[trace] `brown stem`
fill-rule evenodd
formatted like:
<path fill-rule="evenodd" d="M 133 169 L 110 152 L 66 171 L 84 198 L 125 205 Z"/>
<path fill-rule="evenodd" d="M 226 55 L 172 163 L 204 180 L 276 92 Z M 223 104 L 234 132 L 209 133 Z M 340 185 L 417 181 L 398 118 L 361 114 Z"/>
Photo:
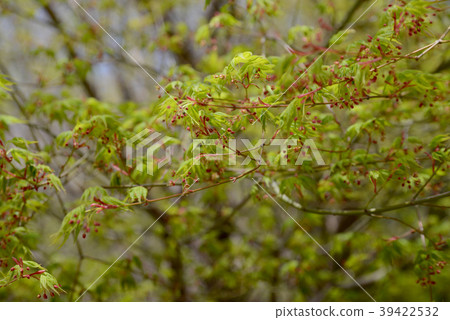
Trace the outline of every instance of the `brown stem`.
<path fill-rule="evenodd" d="M 139 202 L 127 204 L 127 206 L 130 206 L 146 204 L 156 202 L 173 198 L 183 196 L 187 194 L 190 194 L 215 187 L 224 184 L 232 182 L 234 182 L 239 179 L 257 170 L 260 166 L 258 164 L 258 166 L 250 170 L 243 173 L 236 177 L 233 177 L 227 180 L 224 180 L 214 184 L 195 189 L 181 192 L 181 193 L 174 194 L 167 196 L 159 198 L 152 199 L 148 199 L 143 202 Z"/>
<path fill-rule="evenodd" d="M 433 172 L 427 180 L 415 194 L 412 199 L 412 201 L 416 199 L 422 191 L 429 183 L 435 175 L 442 165 L 442 162 Z"/>
<path fill-rule="evenodd" d="M 412 201 L 410 201 L 393 205 L 379 208 L 362 209 L 340 210 L 332 210 L 322 209 L 308 208 L 306 207 L 296 208 L 302 211 L 312 213 L 326 215 L 374 215 L 380 213 L 387 212 L 409 207 L 436 200 L 450 196 L 450 191 L 443 193 Z"/>

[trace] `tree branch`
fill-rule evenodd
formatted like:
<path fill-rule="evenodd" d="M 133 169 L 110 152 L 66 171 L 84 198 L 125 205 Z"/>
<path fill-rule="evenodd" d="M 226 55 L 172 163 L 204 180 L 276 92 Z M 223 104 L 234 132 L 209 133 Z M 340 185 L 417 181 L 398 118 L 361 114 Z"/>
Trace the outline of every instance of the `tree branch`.
<path fill-rule="evenodd" d="M 304 207 L 290 199 L 292 201 L 288 201 L 279 194 L 277 194 L 280 198 L 284 202 L 289 204 L 299 210 L 305 212 L 326 215 L 368 215 L 372 215 L 385 212 L 394 211 L 400 209 L 405 208 L 440 199 L 445 198 L 450 196 L 450 191 L 416 200 L 409 201 L 393 205 L 380 208 L 361 209 L 341 210 L 335 210 L 319 209 Z"/>

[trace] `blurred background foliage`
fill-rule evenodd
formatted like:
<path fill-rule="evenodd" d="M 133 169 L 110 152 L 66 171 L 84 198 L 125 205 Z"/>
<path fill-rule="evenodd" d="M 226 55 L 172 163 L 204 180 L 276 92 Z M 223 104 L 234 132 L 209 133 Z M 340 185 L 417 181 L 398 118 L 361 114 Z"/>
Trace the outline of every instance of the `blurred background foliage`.
<path fill-rule="evenodd" d="M 38 143 L 28 145 L 56 174 L 66 191 L 45 190 L 21 240 L 27 249 L 22 254 L 41 264 L 54 275 L 67 293 L 52 299 L 58 301 L 74 301 L 89 287 L 82 300 L 89 301 L 367 301 L 371 299 L 249 178 L 208 189 L 181 199 L 106 273 L 94 285 L 90 286 L 144 230 L 170 206 L 172 200 L 165 200 L 126 210 L 110 208 L 93 218 L 100 227 L 86 237 L 73 233 L 61 247 L 51 236 L 57 233 L 69 212 L 80 205 L 97 202 L 94 197 L 107 194 L 124 200 L 128 188 L 108 188 L 132 184 L 108 155 L 113 148 L 94 152 L 96 142 L 114 140 L 114 133 L 123 139 L 147 127 L 184 141 L 190 137 L 187 120 L 179 125 L 167 126 L 159 106 L 165 107 L 164 94 L 152 77 L 174 95 L 186 98 L 184 93 L 210 75 L 222 72 L 237 54 L 248 52 L 268 58 L 282 84 L 292 83 L 301 73 L 294 73 L 294 66 L 308 65 L 373 3 L 365 0 L 239 1 L 214 0 L 202 1 L 88 0 L 79 2 L 118 43 L 113 41 L 73 0 L 2 0 L 0 4 L 0 88 L 0 125 L 3 142 L 19 136 Z M 391 150 L 410 149 L 408 169 L 400 176 L 410 179 L 418 172 L 418 185 L 407 191 L 397 181 L 387 184 L 383 192 L 374 193 L 373 180 L 383 184 L 390 170 L 362 164 L 353 171 L 345 162 L 355 155 L 323 154 L 329 167 L 316 173 L 309 164 L 297 172 L 266 169 L 254 175 L 265 188 L 273 187 L 271 180 L 279 183 L 282 193 L 311 208 L 358 209 L 369 203 L 376 208 L 406 202 L 425 184 L 419 198 L 448 191 L 448 154 L 446 144 L 449 118 L 448 93 L 449 52 L 445 43 L 430 50 L 423 59 L 399 61 L 396 71 L 416 70 L 404 79 L 424 84 L 424 88 L 401 100 L 366 101 L 355 108 L 328 112 L 326 107 L 312 111 L 320 121 L 343 123 L 344 131 L 335 126 L 316 135 L 327 134 L 322 146 L 329 149 L 345 147 L 348 135 L 374 161 Z M 449 300 L 450 268 L 444 268 L 430 278 L 425 268 L 447 260 L 450 223 L 447 197 L 426 206 L 407 206 L 385 214 L 395 219 L 370 217 L 366 214 L 348 215 L 317 214 L 299 210 L 285 202 L 281 203 L 319 243 L 378 301 Z M 378 0 L 334 46 L 312 72 L 321 76 L 321 64 L 330 65 L 353 43 L 356 50 L 387 23 L 385 10 L 391 2 Z M 428 2 L 439 9 L 431 24 L 417 37 L 408 36 L 407 32 L 397 39 L 404 55 L 431 43 L 445 33 L 450 21 L 445 3 Z M 256 140 L 263 134 L 270 139 L 279 128 L 283 137 L 289 137 L 289 128 L 282 128 L 283 123 L 295 121 L 274 107 L 267 115 L 267 129 L 245 123 L 245 136 Z M 0 299 L 4 301 L 34 301 L 40 291 L 38 282 L 23 279 L 0 290 Z M 94 118 L 105 126 L 88 135 L 92 149 L 78 149 L 67 145 L 76 129 L 89 130 Z M 178 163 L 151 176 L 135 173 L 133 178 L 141 184 L 168 183 Z M 438 83 L 434 94 L 440 97 L 433 108 L 418 109 L 429 83 Z M 183 186 L 176 185 L 168 188 L 149 187 L 148 198 L 157 198 L 181 192 Z M 442 152 L 431 160 L 424 153 L 411 155 L 413 149 L 421 146 L 430 153 L 438 148 Z M 14 264 L 4 249 L 0 258 L 7 261 L 1 273 L 6 273 Z M 421 224 L 431 239 L 426 239 L 410 229 L 405 223 L 421 230 Z M 245 93 L 255 98 L 261 90 L 255 86 Z M 213 170 L 205 181 L 219 181 Z M 412 8 L 424 7 L 424 1 L 413 1 Z M 237 104 L 244 99 L 241 92 L 232 100 Z M 405 135 L 411 137 L 409 146 L 403 146 Z M 421 285 L 423 277 L 436 283 Z M 274 84 L 281 93 L 286 88 L 279 83 Z M 8 197 L 2 197 L 2 206 L 7 207 Z M 379 139 L 381 147 L 373 146 L 373 139 Z M 375 116 L 379 121 L 374 128 L 371 121 Z M 398 7 L 408 2 L 392 1 Z M 362 172 L 366 169 L 372 172 L 370 178 Z M 117 44 L 129 51 L 132 60 Z M 219 121 L 223 115 L 211 113 Z M 230 110 L 235 116 L 241 110 Z"/>

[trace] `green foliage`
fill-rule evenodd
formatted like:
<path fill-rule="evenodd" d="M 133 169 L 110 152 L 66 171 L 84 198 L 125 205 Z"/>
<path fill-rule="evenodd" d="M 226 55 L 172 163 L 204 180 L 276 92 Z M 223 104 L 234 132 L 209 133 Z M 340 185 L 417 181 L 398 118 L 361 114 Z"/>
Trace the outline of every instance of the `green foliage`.
<path fill-rule="evenodd" d="M 112 43 L 110 37 L 88 19 L 82 20 L 61 1 L 31 2 L 5 0 L 0 6 L 3 20 L 17 32 L 23 65 L 17 65 L 14 49 L 0 54 L 0 281 L 0 297 L 5 300 L 27 300 L 36 295 L 61 301 L 74 301 L 89 288 L 82 299 L 98 301 L 115 300 L 205 301 L 294 300 L 365 301 L 369 299 L 317 246 L 320 242 L 340 265 L 353 275 L 378 301 L 409 300 L 449 300 L 445 284 L 450 278 L 448 267 L 448 171 L 450 167 L 448 39 L 444 4 L 419 0 L 378 3 L 349 31 L 345 28 L 361 14 L 365 3 L 346 20 L 348 2 L 304 1 L 299 9 L 291 2 L 266 0 L 247 1 L 245 8 L 234 2 L 206 1 L 204 11 L 189 1 L 137 1 L 123 7 L 120 1 L 95 1 L 85 5 L 130 55 Z M 51 40 L 43 47 L 40 31 L 50 20 Z M 23 15 L 32 27 L 14 18 Z M 155 139 L 146 140 L 152 133 L 160 133 Z M 113 27 L 121 20 L 126 28 Z M 319 162 L 314 152 L 318 152 L 325 163 Z M 113 263 L 110 269 L 90 286 Z"/>

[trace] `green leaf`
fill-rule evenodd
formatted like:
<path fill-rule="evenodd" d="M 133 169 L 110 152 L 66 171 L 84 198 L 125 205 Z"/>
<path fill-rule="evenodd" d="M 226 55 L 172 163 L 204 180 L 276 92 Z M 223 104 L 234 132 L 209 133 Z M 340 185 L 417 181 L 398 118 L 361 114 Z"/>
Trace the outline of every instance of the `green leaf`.
<path fill-rule="evenodd" d="M 282 120 L 281 126 L 286 130 L 288 131 L 294 119 L 297 114 L 297 109 L 302 101 L 299 99 L 293 99 L 286 109 L 281 113 L 280 117 Z"/>
<path fill-rule="evenodd" d="M 6 91 L 11 91 L 12 89 L 10 88 L 8 88 L 14 84 L 10 81 L 6 79 L 6 75 L 4 75 L 0 74 L 0 88 Z"/>
<path fill-rule="evenodd" d="M 27 260 L 28 261 L 23 261 L 23 265 L 27 267 L 39 269 L 44 270 L 46 269 L 44 268 L 39 264 L 38 263 L 33 261 Z"/>
<path fill-rule="evenodd" d="M 202 41 L 206 41 L 210 39 L 210 27 L 207 25 L 201 25 L 197 30 L 195 34 L 195 40 L 197 43 L 201 43 Z"/>
<path fill-rule="evenodd" d="M 448 134 L 444 134 L 446 135 L 438 135 L 433 138 L 429 145 L 431 149 L 435 149 L 436 147 L 444 142 L 449 140 L 450 139 L 450 135 Z"/>
<path fill-rule="evenodd" d="M 360 133 L 363 123 L 359 122 L 356 123 L 348 127 L 346 131 L 346 136 L 347 136 L 353 139 L 357 137 Z"/>
<path fill-rule="evenodd" d="M 127 195 L 131 202 L 140 201 L 144 201 L 146 198 L 148 193 L 148 189 L 144 187 L 140 186 L 136 187 L 134 187 L 128 190 L 128 195 Z"/>
<path fill-rule="evenodd" d="M 57 176 L 53 174 L 49 174 L 48 176 L 47 174 L 47 179 L 50 181 L 52 186 L 58 191 L 64 190 L 64 188 L 60 180 Z"/>
<path fill-rule="evenodd" d="M 240 21 L 239 21 L 231 15 L 232 14 L 222 12 L 212 18 L 209 23 L 209 26 L 213 28 L 218 28 L 226 26 L 229 27 L 240 24 Z"/>
<path fill-rule="evenodd" d="M 16 118 L 16 117 L 4 114 L 3 114 L 1 115 L 0 116 L 0 122 L 2 122 L 6 126 L 11 124 L 26 123 L 26 121 Z"/>
<path fill-rule="evenodd" d="M 55 141 L 57 145 L 61 147 L 66 145 L 68 142 L 73 136 L 73 132 L 71 131 L 66 131 L 61 133 L 56 137 Z"/>
<path fill-rule="evenodd" d="M 29 141 L 23 138 L 19 137 L 15 137 L 10 140 L 7 141 L 7 143 L 11 143 L 18 147 L 23 149 L 27 149 L 29 144 L 35 144 L 39 142 L 35 141 Z"/>

